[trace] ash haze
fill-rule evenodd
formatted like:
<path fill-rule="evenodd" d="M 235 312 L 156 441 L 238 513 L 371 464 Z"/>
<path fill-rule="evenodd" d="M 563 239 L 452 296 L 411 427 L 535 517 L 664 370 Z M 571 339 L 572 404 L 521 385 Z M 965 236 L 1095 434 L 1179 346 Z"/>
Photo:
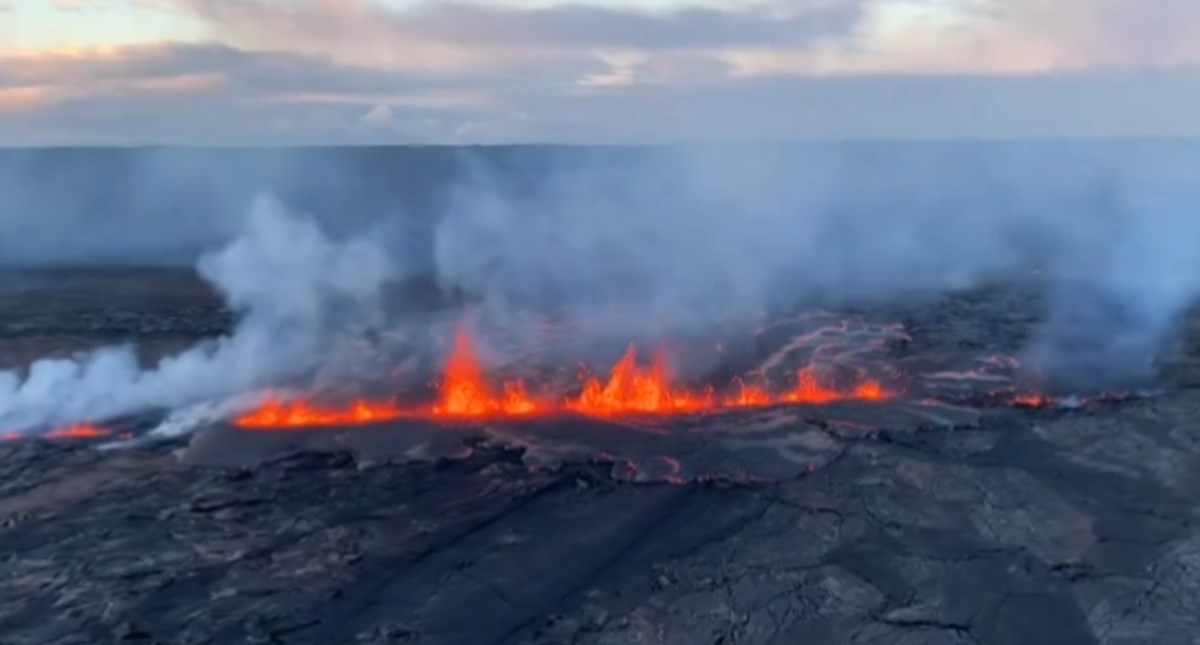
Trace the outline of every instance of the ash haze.
<path fill-rule="evenodd" d="M 125 348 L 0 374 L 0 425 L 39 426 L 162 407 L 209 403 L 261 388 L 323 378 L 338 381 L 359 328 L 413 324 L 384 298 L 387 282 L 419 278 L 471 297 L 478 319 L 523 335 L 529 313 L 553 309 L 587 333 L 650 341 L 741 324 L 774 305 L 910 300 L 1043 271 L 1047 294 L 1044 321 L 1025 352 L 1043 380 L 1069 390 L 1146 384 L 1200 289 L 1200 145 L 1194 142 L 1200 105 L 1199 4 L 1168 0 L 761 0 L 738 2 L 495 2 L 123 0 L 8 1 L 0 10 L 0 141 L 14 147 L 0 152 L 0 261 L 6 264 L 193 263 L 244 318 L 231 337 L 144 369 Z M 532 143 L 556 145 L 397 147 L 384 144 Z"/>

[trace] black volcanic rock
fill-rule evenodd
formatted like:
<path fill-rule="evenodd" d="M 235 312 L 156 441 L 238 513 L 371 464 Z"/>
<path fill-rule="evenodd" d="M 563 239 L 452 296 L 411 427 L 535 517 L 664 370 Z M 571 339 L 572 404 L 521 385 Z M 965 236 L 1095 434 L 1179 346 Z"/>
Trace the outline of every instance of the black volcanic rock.
<path fill-rule="evenodd" d="M 912 397 L 941 396 L 943 403 L 750 412 L 690 421 L 664 421 L 665 435 L 614 443 L 613 427 L 571 421 L 486 430 L 427 426 L 255 435 L 217 428 L 180 443 L 147 443 L 125 450 L 98 450 L 94 442 L 23 441 L 0 444 L 0 643 L 370 643 L 618 645 L 648 643 L 962 644 L 1191 643 L 1200 631 L 1200 430 L 1200 395 L 1193 389 L 1200 360 L 1193 337 L 1171 361 L 1163 396 L 1059 408 L 970 407 L 977 388 L 1011 385 L 1010 376 L 975 357 L 1011 353 L 1028 326 L 1027 297 L 997 290 L 880 315 L 903 320 L 912 340 L 886 345 L 886 358 L 911 376 Z M 634 478 L 624 468 L 672 451 L 695 471 Z M 734 449 L 735 440 L 776 442 L 805 459 L 784 469 L 775 454 Z M 421 455 L 398 449 L 425 436 L 441 443 Z M 575 436 L 583 451 L 548 451 Z M 799 417 L 773 426 L 762 417 L 786 413 Z M 966 380 L 947 373 L 979 368 Z M 113 423 L 144 426 L 150 421 L 134 418 Z M 757 359 L 776 355 L 772 344 Z"/>

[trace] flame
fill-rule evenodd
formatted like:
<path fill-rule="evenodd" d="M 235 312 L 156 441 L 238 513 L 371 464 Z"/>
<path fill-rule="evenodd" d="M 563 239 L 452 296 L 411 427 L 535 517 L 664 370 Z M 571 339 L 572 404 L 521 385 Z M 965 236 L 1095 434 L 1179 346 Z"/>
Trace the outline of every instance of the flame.
<path fill-rule="evenodd" d="M 353 401 L 349 406 L 338 408 L 317 406 L 304 400 L 285 402 L 270 396 L 260 407 L 236 418 L 233 423 L 238 427 L 263 429 L 365 424 L 396 419 L 402 416 L 402 412 L 392 404 L 373 402 L 361 399 Z"/>
<path fill-rule="evenodd" d="M 439 399 L 432 409 L 433 416 L 468 417 L 483 417 L 497 415 L 513 416 L 534 414 L 540 410 L 538 403 L 529 395 L 523 382 L 519 380 L 504 384 L 500 396 L 489 386 L 484 377 L 469 336 L 465 329 L 460 328 L 456 334 L 454 346 L 447 360 Z"/>

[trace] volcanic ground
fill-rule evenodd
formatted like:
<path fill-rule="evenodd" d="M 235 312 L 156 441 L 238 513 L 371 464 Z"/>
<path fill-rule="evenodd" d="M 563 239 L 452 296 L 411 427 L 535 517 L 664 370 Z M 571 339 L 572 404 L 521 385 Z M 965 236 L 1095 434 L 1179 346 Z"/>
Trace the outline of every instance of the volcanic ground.
<path fill-rule="evenodd" d="M 1083 398 L 1043 396 L 1022 386 L 1015 358 L 1043 311 L 1036 284 L 993 287 L 896 308 L 779 313 L 729 343 L 728 376 L 793 372 L 814 362 L 880 378 L 891 396 L 710 410 L 699 413 L 596 418 L 577 414 L 450 420 L 415 417 L 365 425 L 259 430 L 216 421 L 185 437 L 111 445 L 159 423 L 160 412 L 107 423 L 104 437 L 0 442 L 0 549 L 0 643 L 681 643 L 1055 643 L 1195 643 L 1200 631 L 1200 428 L 1200 347 L 1193 332 L 1164 366 L 1160 392 Z M 231 316 L 185 272 L 132 270 L 9 274 L 0 279 L 0 364 L 8 367 L 113 342 L 135 341 L 152 357 L 229 330 Z"/>

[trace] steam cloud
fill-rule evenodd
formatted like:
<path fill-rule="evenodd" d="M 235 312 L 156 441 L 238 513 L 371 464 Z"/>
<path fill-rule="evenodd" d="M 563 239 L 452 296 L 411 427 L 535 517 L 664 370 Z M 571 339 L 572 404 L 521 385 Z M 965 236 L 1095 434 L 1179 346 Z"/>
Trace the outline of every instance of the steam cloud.
<path fill-rule="evenodd" d="M 1027 278 L 1035 268 L 1047 276 L 1044 320 L 1024 352 L 1028 374 L 1050 389 L 1081 391 L 1148 385 L 1155 375 L 1155 363 L 1200 291 L 1200 220 L 1192 211 L 1200 199 L 1200 177 L 1184 156 L 1161 150 L 1105 148 L 1070 149 L 1048 160 L 1038 146 L 897 146 L 855 154 L 853 148 L 834 151 L 745 148 L 678 150 L 576 168 L 566 161 L 537 168 L 537 179 L 521 191 L 508 191 L 493 167 L 482 167 L 456 190 L 436 235 L 436 270 L 443 281 L 479 294 L 501 318 L 528 301 L 564 307 L 582 328 L 626 338 L 659 337 L 748 317 L 766 307 L 811 302 L 912 299 L 971 287 L 994 278 Z"/>
<path fill-rule="evenodd" d="M 1154 361 L 1200 292 L 1200 218 L 1191 211 L 1200 194 L 1197 155 L 1154 146 L 946 145 L 889 144 L 876 146 L 748 147 L 606 151 L 547 149 L 423 153 L 436 170 L 403 179 L 404 189 L 390 190 L 393 176 L 363 185 L 354 164 L 385 164 L 385 159 L 330 152 L 332 160 L 259 163 L 261 184 L 278 189 L 285 202 L 315 213 L 313 220 L 286 214 L 281 203 L 260 199 L 245 222 L 222 214 L 210 230 L 194 224 L 167 237 L 176 248 L 207 244 L 241 229 L 237 239 L 199 261 L 198 269 L 243 316 L 233 336 L 195 348 L 142 372 L 130 347 L 105 349 L 75 361 L 41 360 L 24 374 L 0 373 L 0 427 L 28 427 L 218 400 L 260 388 L 320 378 L 332 383 L 361 368 L 376 345 L 356 343 L 366 329 L 388 329 L 382 294 L 387 281 L 423 276 L 474 301 L 480 321 L 534 337 L 529 320 L 550 309 L 585 335 L 642 341 L 742 324 L 766 308 L 781 304 L 923 297 L 1040 269 L 1047 280 L 1044 320 L 1026 349 L 1028 361 L 1045 382 L 1073 389 L 1142 383 L 1154 376 Z M 10 197 L 0 223 L 7 231 L 30 227 L 39 202 Z M 154 158 L 153 167 L 172 187 L 191 186 L 196 165 Z M 235 193 L 205 203 L 220 206 L 244 194 L 249 180 L 241 176 Z M 356 237 L 346 232 L 369 220 L 380 226 Z M 311 177 L 320 189 L 278 177 Z M 405 172 L 419 167 L 408 150 Z M 63 230 L 37 230 L 44 241 Z M 320 229 L 339 229 L 337 242 Z"/>
<path fill-rule="evenodd" d="M 272 199 L 260 199 L 254 204 L 242 235 L 219 251 L 201 258 L 197 270 L 223 294 L 229 305 L 243 316 L 233 334 L 165 359 L 152 369 L 142 371 L 133 347 L 104 348 L 76 360 L 50 359 L 34 362 L 23 379 L 15 372 L 0 373 L 0 428 L 27 428 L 110 417 L 157 408 L 175 408 L 234 396 L 310 375 L 330 356 L 339 355 L 335 343 L 355 327 L 379 318 L 379 292 L 394 270 L 388 256 L 377 244 L 365 238 L 334 242 L 327 239 L 313 222 L 287 213 Z"/>

